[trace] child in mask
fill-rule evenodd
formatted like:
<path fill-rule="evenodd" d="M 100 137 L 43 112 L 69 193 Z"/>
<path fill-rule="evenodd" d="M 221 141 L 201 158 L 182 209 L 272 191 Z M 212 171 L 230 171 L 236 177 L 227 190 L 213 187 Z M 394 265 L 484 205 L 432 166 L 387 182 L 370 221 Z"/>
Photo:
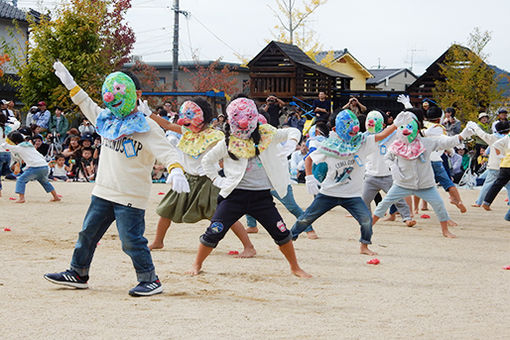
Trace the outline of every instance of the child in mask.
<path fill-rule="evenodd" d="M 365 177 L 363 184 L 362 198 L 370 211 L 370 205 L 379 191 L 388 192 L 392 185 L 393 181 L 390 169 L 386 162 L 385 157 L 388 148 L 392 143 L 395 138 L 396 133 L 395 130 L 392 134 L 383 140 L 379 141 L 378 146 L 367 158 L 365 173 Z M 368 134 L 376 134 L 382 131 L 386 125 L 387 117 L 378 111 L 372 111 L 368 113 L 365 123 Z M 409 227 L 415 226 L 416 222 L 411 217 L 410 208 L 403 198 L 394 204 L 400 213 L 403 221 Z"/>
<path fill-rule="evenodd" d="M 152 168 L 157 157 L 168 169 L 173 190 L 179 192 L 189 192 L 189 186 L 178 161 L 178 156 L 164 135 L 162 129 L 153 121 L 144 117 L 137 104 L 141 92 L 137 90 L 132 78 L 121 72 L 115 72 L 107 76 L 102 87 L 102 95 L 106 110 L 100 107 L 78 86 L 69 72 L 61 62 L 54 62 L 55 74 L 70 92 L 71 100 L 79 106 L 82 112 L 91 123 L 96 126 L 96 131 L 103 139 L 102 149 L 100 154 L 97 174 L 90 205 L 75 247 L 69 270 L 63 272 L 46 274 L 44 278 L 53 283 L 83 289 L 88 288 L 89 269 L 97 244 L 112 223 L 116 221 L 123 250 L 129 255 L 135 268 L 139 284 L 128 292 L 132 296 L 147 296 L 162 293 L 162 286 L 156 274 L 147 241 L 143 235 L 145 230 L 145 210 L 150 193 Z"/>
<path fill-rule="evenodd" d="M 456 146 L 473 134 L 472 129 L 466 129 L 459 135 L 449 137 L 445 136 L 422 137 L 417 117 L 408 111 L 399 115 L 406 114 L 408 115 L 405 121 L 394 122 L 398 127 L 397 138 L 389 147 L 386 157 L 391 163 L 391 169 L 393 177 L 393 185 L 383 200 L 377 207 L 374 213 L 373 220 L 374 225 L 382 217 L 391 204 L 406 196 L 415 195 L 431 204 L 440 221 L 443 236 L 450 238 L 456 237 L 448 229 L 448 223 L 449 217 L 443 202 L 436 188 L 433 170 L 430 162 L 431 152 L 452 148 Z"/>
<path fill-rule="evenodd" d="M 205 155 L 202 161 L 202 165 L 207 175 L 220 190 L 217 208 L 206 231 L 200 238 L 200 244 L 195 261 L 189 274 L 196 275 L 200 272 L 203 262 L 224 236 L 233 223 L 245 214 L 249 214 L 262 224 L 269 233 L 288 261 L 292 273 L 299 277 L 312 277 L 299 267 L 292 242 L 292 238 L 275 206 L 270 190 L 274 188 L 280 197 L 285 197 L 287 193 L 287 183 L 286 178 L 288 171 L 287 165 L 281 161 L 282 151 L 278 144 L 286 141 L 296 146 L 300 138 L 300 131 L 294 128 L 276 129 L 269 125 L 258 123 L 258 110 L 253 100 L 246 98 L 239 98 L 232 101 L 227 108 L 228 122 L 225 127 L 226 136 L 225 141 L 217 144 Z M 223 159 L 223 167 L 226 178 L 218 176 L 216 165 Z"/>
<path fill-rule="evenodd" d="M 378 134 L 369 135 L 361 133 L 358 119 L 352 111 L 347 109 L 342 111 L 336 116 L 334 132 L 331 132 L 329 138 L 318 144 L 317 149 L 311 153 L 305 162 L 306 180 L 306 186 L 309 193 L 315 195 L 314 201 L 298 219 L 292 228 L 292 233 L 294 240 L 310 224 L 327 212 L 339 205 L 345 208 L 358 222 L 361 228 L 360 253 L 370 255 L 376 255 L 367 246 L 371 244 L 372 228 L 371 214 L 361 197 L 363 177 L 365 170 L 366 157 L 377 147 L 377 142 L 387 137 L 396 129 L 393 125 Z M 327 164 L 327 175 L 321 184 L 312 173 L 312 163 L 318 164 L 323 162 Z"/>
<path fill-rule="evenodd" d="M 186 101 L 180 106 L 178 125 L 173 124 L 158 116 L 150 116 L 163 127 L 168 130 L 176 129 L 182 136 L 177 145 L 190 187 L 190 193 L 178 193 L 170 190 L 160 203 L 156 211 L 160 217 L 157 228 L 155 239 L 148 249 L 160 249 L 164 247 L 164 237 L 172 221 L 178 223 L 195 223 L 203 219 L 211 219 L 216 209 L 219 190 L 205 174 L 201 161 L 216 143 L 223 141 L 225 135 L 220 131 L 209 127 L 212 117 L 212 110 L 207 101 L 201 98 L 197 98 L 192 101 Z M 238 256 L 243 258 L 252 257 L 256 254 L 255 248 L 251 242 L 246 231 L 241 223 L 237 221 L 232 225 L 232 230 L 243 244 L 244 249 Z"/>

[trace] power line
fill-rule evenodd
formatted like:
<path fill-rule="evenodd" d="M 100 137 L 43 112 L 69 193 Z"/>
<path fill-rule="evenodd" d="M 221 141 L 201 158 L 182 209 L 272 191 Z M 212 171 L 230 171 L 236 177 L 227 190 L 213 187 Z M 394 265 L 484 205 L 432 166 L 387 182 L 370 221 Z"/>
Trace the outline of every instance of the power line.
<path fill-rule="evenodd" d="M 196 21 L 210 33 L 218 40 L 221 42 L 231 50 L 238 55 L 242 55 L 231 46 L 223 40 L 213 32 L 204 24 L 194 15 L 193 18 L 197 20 Z"/>

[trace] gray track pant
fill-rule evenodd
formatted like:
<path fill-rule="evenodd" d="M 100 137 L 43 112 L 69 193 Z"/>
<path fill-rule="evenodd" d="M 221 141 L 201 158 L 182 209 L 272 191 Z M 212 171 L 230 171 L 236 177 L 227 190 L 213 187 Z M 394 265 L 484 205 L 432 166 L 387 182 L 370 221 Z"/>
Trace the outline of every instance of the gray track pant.
<path fill-rule="evenodd" d="M 362 198 L 366 205 L 371 210 L 370 204 L 374 199 L 378 192 L 381 190 L 387 193 L 391 187 L 393 183 L 392 176 L 374 176 L 366 175 L 364 180 L 362 194 Z M 404 199 L 401 199 L 395 203 L 395 205 L 402 217 L 403 221 L 411 220 L 410 209 Z"/>

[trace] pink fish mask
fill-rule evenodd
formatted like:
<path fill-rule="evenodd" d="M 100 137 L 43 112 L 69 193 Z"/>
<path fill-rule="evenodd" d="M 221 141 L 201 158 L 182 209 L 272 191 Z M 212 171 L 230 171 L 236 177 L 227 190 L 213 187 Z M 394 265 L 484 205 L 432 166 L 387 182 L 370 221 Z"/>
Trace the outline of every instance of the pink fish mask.
<path fill-rule="evenodd" d="M 242 139 L 249 139 L 252 133 L 257 127 L 259 116 L 258 110 L 253 100 L 246 98 L 238 98 L 230 103 L 226 109 L 229 124 L 231 129 L 232 135 Z"/>
<path fill-rule="evenodd" d="M 196 133 L 200 132 L 203 128 L 204 119 L 204 115 L 202 110 L 199 105 L 192 101 L 185 101 L 181 106 L 179 112 L 179 118 L 177 122 L 178 124 L 183 126 L 187 128 L 193 132 Z"/>

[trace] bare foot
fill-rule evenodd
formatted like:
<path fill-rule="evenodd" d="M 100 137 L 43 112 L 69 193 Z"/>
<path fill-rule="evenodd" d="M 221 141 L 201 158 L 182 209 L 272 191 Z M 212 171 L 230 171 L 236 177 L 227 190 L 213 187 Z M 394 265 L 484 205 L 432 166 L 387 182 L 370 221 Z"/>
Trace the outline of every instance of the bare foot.
<path fill-rule="evenodd" d="M 390 214 L 389 216 L 383 219 L 383 221 L 395 221 L 396 219 L 396 215 L 394 214 Z"/>
<path fill-rule="evenodd" d="M 258 233 L 259 230 L 258 227 L 247 227 L 246 230 L 247 233 Z"/>
<path fill-rule="evenodd" d="M 62 200 L 58 197 L 55 198 L 55 197 L 51 199 L 50 198 L 50 202 L 57 202 Z"/>
<path fill-rule="evenodd" d="M 185 274 L 189 275 L 194 276 L 198 275 L 201 271 L 201 266 L 194 264 L 191 269 L 191 270 L 185 272 Z"/>
<path fill-rule="evenodd" d="M 481 207 L 481 205 L 475 203 L 475 204 L 470 205 L 473 207 Z"/>
<path fill-rule="evenodd" d="M 443 231 L 443 236 L 449 238 L 456 238 L 456 235 L 455 235 L 448 231 Z"/>
<path fill-rule="evenodd" d="M 416 225 L 417 222 L 414 220 L 409 220 L 405 221 L 405 223 L 407 226 L 408 227 L 414 227 L 412 226 Z"/>
<path fill-rule="evenodd" d="M 291 269 L 292 274 L 298 277 L 303 278 L 311 278 L 312 276 L 304 271 L 300 268 L 296 268 L 298 269 Z"/>
<path fill-rule="evenodd" d="M 465 206 L 463 205 L 462 201 L 460 201 L 450 200 L 450 203 L 454 205 L 459 209 L 461 213 L 465 213 L 467 210 Z"/>
<path fill-rule="evenodd" d="M 481 207 L 487 211 L 491 211 L 492 210 L 489 205 L 484 204 L 480 205 L 483 206 Z"/>
<path fill-rule="evenodd" d="M 242 252 L 235 256 L 237 258 L 250 258 L 255 256 L 256 255 L 256 251 L 254 247 L 250 247 L 252 248 L 245 248 Z"/>
<path fill-rule="evenodd" d="M 308 232 L 306 232 L 308 239 L 318 239 L 318 236 L 314 230 Z"/>
<path fill-rule="evenodd" d="M 350 214 L 346 214 L 345 217 L 351 218 L 354 217 Z"/>
<path fill-rule="evenodd" d="M 427 211 L 430 210 L 426 207 L 422 207 L 421 210 L 423 211 Z"/>
<path fill-rule="evenodd" d="M 448 227 L 455 227 L 459 225 L 454 221 L 452 220 L 448 220 L 447 223 Z"/>
<path fill-rule="evenodd" d="M 155 241 L 153 243 L 148 246 L 149 250 L 153 251 L 151 250 L 155 249 L 160 249 L 164 248 L 164 243 L 162 242 L 159 243 Z"/>
<path fill-rule="evenodd" d="M 15 203 L 25 203 L 25 200 L 23 199 L 19 199 L 14 202 Z"/>
<path fill-rule="evenodd" d="M 369 249 L 367 244 L 361 244 L 360 247 L 360 254 L 364 254 L 372 256 L 373 255 L 377 255 L 377 253 Z"/>

